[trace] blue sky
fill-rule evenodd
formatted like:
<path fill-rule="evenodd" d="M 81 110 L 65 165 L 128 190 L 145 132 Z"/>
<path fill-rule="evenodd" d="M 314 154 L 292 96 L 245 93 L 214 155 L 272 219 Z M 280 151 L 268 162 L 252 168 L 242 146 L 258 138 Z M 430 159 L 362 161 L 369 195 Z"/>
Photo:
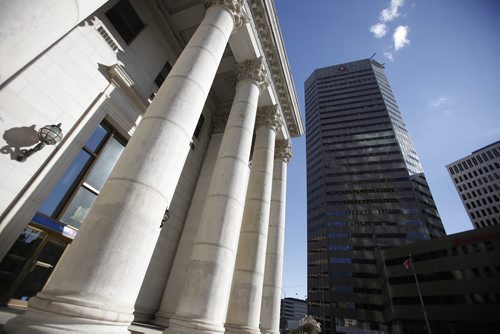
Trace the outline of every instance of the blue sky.
<path fill-rule="evenodd" d="M 444 225 L 448 235 L 473 228 L 444 165 L 461 158 L 480 148 L 500 139 L 500 21 L 500 0 L 320 0 L 309 1 L 289 0 L 275 0 L 276 8 L 304 120 L 303 83 L 314 69 L 366 58 L 377 52 L 375 59 L 386 64 L 386 73 L 421 161 Z M 289 164 L 284 273 L 283 288 L 287 297 L 305 298 L 307 291 L 306 210 L 306 182 L 305 137 L 293 140 L 294 156 Z"/>

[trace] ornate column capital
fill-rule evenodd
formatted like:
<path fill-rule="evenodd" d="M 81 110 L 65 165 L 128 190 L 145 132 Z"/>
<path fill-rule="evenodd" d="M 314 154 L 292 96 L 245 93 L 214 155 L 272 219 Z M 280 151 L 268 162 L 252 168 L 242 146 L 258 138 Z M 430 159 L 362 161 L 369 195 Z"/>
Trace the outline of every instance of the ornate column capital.
<path fill-rule="evenodd" d="M 245 0 L 202 0 L 206 8 L 213 6 L 218 6 L 222 7 L 226 10 L 233 16 L 235 28 L 236 29 L 242 26 L 248 22 L 248 18 L 244 11 L 244 6 Z"/>
<path fill-rule="evenodd" d="M 224 132 L 227 122 L 228 119 L 227 115 L 216 115 L 212 117 L 212 134 L 219 134 Z"/>
<path fill-rule="evenodd" d="M 246 79 L 255 81 L 259 85 L 262 90 L 269 86 L 268 78 L 266 71 L 264 67 L 263 56 L 255 59 L 243 62 L 235 65 L 235 72 L 237 81 L 245 80 Z"/>
<path fill-rule="evenodd" d="M 266 106 L 262 107 L 257 110 L 256 122 L 255 129 L 257 129 L 262 126 L 266 126 L 270 128 L 275 131 L 278 129 L 281 124 L 279 117 L 279 112 L 278 105 L 274 105 L 270 106 Z"/>
<path fill-rule="evenodd" d="M 286 139 L 282 140 L 276 140 L 275 149 L 275 159 L 280 159 L 285 162 L 286 162 L 287 164 L 292 156 L 291 144 L 290 140 Z"/>

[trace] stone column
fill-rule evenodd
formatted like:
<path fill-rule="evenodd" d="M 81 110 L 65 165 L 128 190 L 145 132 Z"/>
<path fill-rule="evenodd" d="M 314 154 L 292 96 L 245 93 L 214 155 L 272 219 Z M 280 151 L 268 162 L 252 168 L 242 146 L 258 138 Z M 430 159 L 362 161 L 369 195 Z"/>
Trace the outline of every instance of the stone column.
<path fill-rule="evenodd" d="M 245 202 L 245 206 L 231 291 L 225 327 L 227 333 L 260 333 L 259 324 L 267 238 L 271 197 L 274 150 L 276 133 L 279 122 L 279 115 L 277 105 L 259 109 L 257 116 L 256 133 L 249 184 Z"/>
<path fill-rule="evenodd" d="M 58 330 L 96 333 L 125 331 L 133 318 L 133 307 L 139 291 L 160 231 L 160 223 L 166 209 L 169 205 L 190 148 L 190 141 L 230 35 L 236 25 L 242 24 L 242 1 L 231 0 L 212 0 L 200 25 L 177 61 L 131 139 L 84 222 L 77 236 L 62 258 L 44 289 L 29 301 L 28 312 L 5 325 L 8 332 L 22 332 L 53 333 Z"/>
<path fill-rule="evenodd" d="M 292 154 L 289 140 L 278 140 L 276 144 L 273 174 L 271 208 L 269 222 L 269 230 L 267 244 L 262 302 L 260 319 L 261 323 L 261 332 L 264 334 L 279 334 L 280 310 L 280 306 L 282 282 L 283 261 L 286 193 L 287 169 L 287 164 Z"/>
<path fill-rule="evenodd" d="M 227 116 L 212 117 L 212 137 L 206 153 L 205 158 L 191 203 L 188 215 L 185 222 L 182 234 L 166 286 L 160 307 L 156 313 L 153 323 L 160 326 L 168 327 L 170 318 L 175 314 L 181 295 L 181 288 L 188 272 L 188 266 L 200 221 L 202 216 L 202 212 L 216 160 L 221 144 L 223 134 L 227 119 Z"/>
<path fill-rule="evenodd" d="M 249 158 L 260 90 L 266 83 L 262 60 L 259 58 L 236 66 L 237 85 L 235 95 L 217 159 L 191 256 L 179 304 L 174 316 L 170 320 L 170 326 L 165 333 L 187 333 L 224 333 L 224 323 L 234 267 L 249 173 Z"/>

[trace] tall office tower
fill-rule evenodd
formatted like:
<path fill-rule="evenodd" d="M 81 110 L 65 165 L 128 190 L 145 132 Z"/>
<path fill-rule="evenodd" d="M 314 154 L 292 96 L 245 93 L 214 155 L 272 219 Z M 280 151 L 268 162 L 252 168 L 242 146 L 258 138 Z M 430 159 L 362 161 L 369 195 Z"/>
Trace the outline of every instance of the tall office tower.
<path fill-rule="evenodd" d="M 308 290 L 309 312 L 321 322 L 327 333 L 341 332 L 348 334 L 363 328 L 363 333 L 377 333 L 388 330 L 384 322 L 384 310 L 390 310 L 390 300 L 383 294 L 383 264 L 378 260 L 379 250 L 445 235 L 443 227 L 420 163 L 384 73 L 384 66 L 373 60 L 367 59 L 315 70 L 305 83 L 305 97 L 307 133 L 308 237 Z"/>
<path fill-rule="evenodd" d="M 469 155 L 446 166 L 450 175 L 454 182 L 455 187 L 459 194 L 474 227 L 477 228 L 500 224 L 500 140 L 487 146 L 473 152 Z"/>

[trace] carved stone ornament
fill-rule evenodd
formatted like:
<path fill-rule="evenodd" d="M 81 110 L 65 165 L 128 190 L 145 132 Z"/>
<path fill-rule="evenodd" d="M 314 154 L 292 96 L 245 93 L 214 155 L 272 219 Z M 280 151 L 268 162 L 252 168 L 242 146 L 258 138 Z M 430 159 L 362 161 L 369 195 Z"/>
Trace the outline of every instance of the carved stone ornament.
<path fill-rule="evenodd" d="M 219 134 L 224 132 L 227 122 L 228 118 L 227 115 L 217 115 L 212 117 L 212 134 Z"/>
<path fill-rule="evenodd" d="M 292 156 L 291 144 L 290 140 L 285 139 L 283 140 L 276 140 L 275 149 L 275 159 L 280 159 L 285 162 L 288 163 L 289 161 Z"/>
<path fill-rule="evenodd" d="M 237 81 L 245 80 L 246 79 L 255 81 L 259 85 L 262 90 L 269 86 L 266 70 L 265 70 L 262 57 L 260 57 L 255 59 L 238 64 L 235 65 L 235 72 Z"/>
<path fill-rule="evenodd" d="M 262 126 L 266 126 L 276 131 L 281 124 L 279 116 L 280 116 L 278 105 L 268 106 L 262 107 L 257 110 L 256 123 L 255 128 L 257 129 Z"/>
<path fill-rule="evenodd" d="M 222 7 L 229 12 L 230 12 L 233 17 L 235 25 L 235 29 L 236 29 L 244 25 L 249 20 L 247 16 L 244 12 L 244 8 L 245 0 L 202 0 L 206 8 L 217 5 Z"/>

